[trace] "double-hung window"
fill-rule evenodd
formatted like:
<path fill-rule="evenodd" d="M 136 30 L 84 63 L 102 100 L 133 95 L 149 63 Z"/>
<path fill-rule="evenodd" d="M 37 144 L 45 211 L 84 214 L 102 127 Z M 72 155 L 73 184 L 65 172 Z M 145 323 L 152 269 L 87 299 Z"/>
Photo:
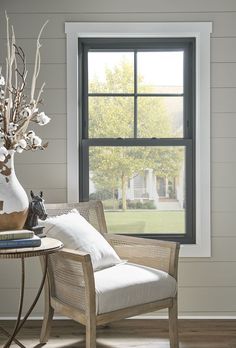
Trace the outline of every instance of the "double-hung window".
<path fill-rule="evenodd" d="M 195 83 L 195 37 L 179 38 L 79 38 L 79 116 L 80 129 L 79 140 L 79 169 L 80 200 L 99 199 L 103 200 L 108 228 L 107 232 L 174 240 L 187 244 L 195 244 L 195 222 L 196 196 L 195 173 L 196 158 L 195 151 L 195 108 L 196 102 Z"/>

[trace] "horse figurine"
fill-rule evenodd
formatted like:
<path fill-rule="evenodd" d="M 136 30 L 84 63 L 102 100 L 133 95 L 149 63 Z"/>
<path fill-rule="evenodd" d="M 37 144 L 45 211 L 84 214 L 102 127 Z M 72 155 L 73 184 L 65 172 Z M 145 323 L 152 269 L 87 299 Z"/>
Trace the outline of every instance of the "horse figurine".
<path fill-rule="evenodd" d="M 37 234 L 38 234 L 42 233 L 43 227 L 38 225 L 38 218 L 42 219 L 40 220 L 45 220 L 47 217 L 46 211 L 45 209 L 43 196 L 43 192 L 41 190 L 39 195 L 35 195 L 31 189 L 30 193 L 32 200 L 29 204 L 28 216 L 27 217 L 24 227 L 30 230 L 32 230 Z"/>

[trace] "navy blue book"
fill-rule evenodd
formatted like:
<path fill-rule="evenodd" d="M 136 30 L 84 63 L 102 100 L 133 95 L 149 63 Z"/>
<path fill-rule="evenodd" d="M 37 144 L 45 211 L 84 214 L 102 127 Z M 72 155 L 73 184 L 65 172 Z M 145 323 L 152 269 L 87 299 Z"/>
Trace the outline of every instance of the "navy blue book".
<path fill-rule="evenodd" d="M 15 248 L 20 248 L 35 247 L 39 247 L 41 244 L 41 238 L 40 238 L 36 235 L 31 238 L 22 239 L 4 240 L 0 240 L 0 249 Z"/>

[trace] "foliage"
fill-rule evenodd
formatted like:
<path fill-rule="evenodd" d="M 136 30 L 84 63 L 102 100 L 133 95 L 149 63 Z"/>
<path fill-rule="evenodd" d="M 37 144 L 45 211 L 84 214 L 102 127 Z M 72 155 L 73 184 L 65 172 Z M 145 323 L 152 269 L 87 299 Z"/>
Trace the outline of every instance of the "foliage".
<path fill-rule="evenodd" d="M 104 189 L 100 190 L 98 190 L 95 192 L 90 194 L 89 197 L 90 200 L 100 200 L 105 201 L 103 200 L 111 199 L 112 197 L 112 192 L 108 190 Z"/>
<path fill-rule="evenodd" d="M 90 169 L 92 173 L 92 180 L 98 189 L 109 188 L 114 192 L 120 187 L 122 191 L 122 206 L 124 210 L 127 208 L 126 196 L 128 180 L 148 168 L 152 168 L 157 176 L 162 177 L 175 177 L 179 174 L 182 153 L 182 149 L 178 148 L 158 147 L 134 147 L 94 147 L 90 148 Z M 92 138 L 132 138 L 134 130 L 133 109 L 133 98 L 127 97 L 91 97 L 89 99 L 89 136 Z M 160 98 L 140 97 L 138 103 L 138 137 L 151 138 L 172 137 L 173 133 L 170 116 L 167 111 L 163 100 Z M 129 62 L 122 60 L 120 64 L 115 66 L 114 69 L 106 69 L 104 83 L 95 79 L 90 82 L 89 88 L 90 92 L 123 93 L 128 93 L 133 92 L 133 67 Z M 138 75 L 138 81 L 142 83 L 142 77 Z M 146 86 L 147 91 L 150 87 Z M 143 89 L 145 92 L 145 85 Z"/>
<path fill-rule="evenodd" d="M 130 209 L 156 209 L 156 207 L 154 201 L 150 200 L 142 202 L 139 200 L 127 200 L 127 208 Z M 119 208 L 122 208 L 122 203 L 123 202 L 119 201 Z"/>

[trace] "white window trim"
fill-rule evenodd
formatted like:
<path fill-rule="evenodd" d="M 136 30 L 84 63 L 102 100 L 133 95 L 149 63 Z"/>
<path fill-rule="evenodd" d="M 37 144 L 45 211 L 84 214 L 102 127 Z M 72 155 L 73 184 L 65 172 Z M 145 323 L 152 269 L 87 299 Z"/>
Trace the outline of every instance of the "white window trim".
<path fill-rule="evenodd" d="M 91 22 L 71 22 L 65 24 L 65 30 L 67 37 L 67 196 L 68 202 L 74 202 L 79 201 L 79 164 L 78 153 L 79 145 L 78 102 L 79 89 L 78 80 L 78 37 L 97 37 L 101 38 L 112 37 L 146 37 L 150 38 L 157 37 L 196 37 L 196 244 L 188 245 L 181 245 L 180 257 L 211 257 L 211 222 L 210 218 L 211 214 L 210 185 L 210 34 L 212 31 L 212 22 L 150 22 L 146 23 L 142 22 L 126 22 L 122 23 L 114 22 L 99 23 Z"/>

